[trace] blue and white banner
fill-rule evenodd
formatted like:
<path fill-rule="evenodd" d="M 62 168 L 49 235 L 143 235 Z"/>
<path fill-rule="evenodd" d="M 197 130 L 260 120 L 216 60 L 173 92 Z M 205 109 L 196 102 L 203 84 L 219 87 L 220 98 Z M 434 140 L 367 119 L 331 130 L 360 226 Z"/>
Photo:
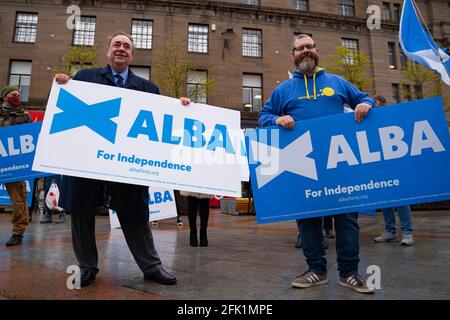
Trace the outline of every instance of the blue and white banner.
<path fill-rule="evenodd" d="M 430 34 L 424 27 L 422 22 L 421 22 L 414 6 L 414 1 L 410 0 L 405 0 L 403 6 L 401 17 L 399 35 L 399 42 L 403 51 L 408 58 L 426 67 L 437 71 L 440 75 L 443 82 L 450 86 L 450 78 L 449 74 L 450 64 L 450 58 L 446 52 L 437 46 Z"/>
<path fill-rule="evenodd" d="M 6 188 L 5 184 L 0 184 L 0 206 L 12 206 L 12 203 Z M 33 193 L 34 183 L 34 179 L 29 179 L 31 180 L 25 180 L 27 191 L 27 203 L 28 207 L 31 207 L 32 203 Z"/>
<path fill-rule="evenodd" d="M 380 208 L 436 201 L 450 199 L 450 139 L 441 98 L 432 98 L 423 100 L 378 108 L 370 111 L 368 117 L 360 123 L 356 122 L 352 113 L 348 113 L 298 122 L 294 130 L 277 129 L 259 129 L 246 133 L 246 139 L 248 144 L 250 171 L 258 223 L 262 223 L 352 212 L 372 210 Z"/>
<path fill-rule="evenodd" d="M 173 190 L 167 190 L 154 188 L 150 187 L 149 190 L 149 221 L 157 221 L 177 217 L 177 211 L 175 201 L 175 196 Z M 114 210 L 109 210 L 110 217 L 110 221 L 111 229 L 120 228 L 120 223 L 117 214 Z"/>
<path fill-rule="evenodd" d="M 42 122 L 36 122 L 34 123 L 4 127 L 0 127 L 0 183 L 10 182 L 42 177 L 49 175 L 42 172 L 33 171 L 32 167 L 36 146 L 41 128 Z"/>
<path fill-rule="evenodd" d="M 241 147 L 240 112 L 196 103 L 183 107 L 178 99 L 115 87 L 71 80 L 65 85 L 53 84 L 49 99 L 33 166 L 34 169 L 59 174 L 165 188 L 231 196 L 241 196 L 241 160 L 243 151 Z"/>

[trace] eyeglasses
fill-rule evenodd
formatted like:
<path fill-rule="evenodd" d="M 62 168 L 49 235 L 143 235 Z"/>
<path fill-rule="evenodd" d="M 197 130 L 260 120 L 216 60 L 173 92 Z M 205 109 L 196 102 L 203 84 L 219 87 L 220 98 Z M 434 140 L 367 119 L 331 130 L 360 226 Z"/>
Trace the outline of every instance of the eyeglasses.
<path fill-rule="evenodd" d="M 305 45 L 291 48 L 293 52 L 297 51 L 298 52 L 302 52 L 304 49 L 311 50 L 317 47 L 316 46 L 315 44 L 307 44 Z"/>

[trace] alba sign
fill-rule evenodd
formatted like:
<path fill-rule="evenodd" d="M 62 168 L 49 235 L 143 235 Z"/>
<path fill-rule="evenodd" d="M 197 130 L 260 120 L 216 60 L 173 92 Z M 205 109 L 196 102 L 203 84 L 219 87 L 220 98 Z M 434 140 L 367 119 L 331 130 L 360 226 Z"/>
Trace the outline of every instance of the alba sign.
<path fill-rule="evenodd" d="M 440 97 L 378 108 L 370 111 L 369 116 L 361 123 L 357 123 L 351 113 L 298 122 L 292 131 L 276 128 L 259 129 L 247 132 L 248 153 L 258 222 L 267 222 L 328 215 L 358 211 L 364 211 L 394 206 L 450 199 L 450 141 L 448 128 Z"/>
<path fill-rule="evenodd" d="M 66 85 L 59 85 L 54 82 L 50 95 L 33 165 L 34 170 L 59 174 L 142 185 L 165 189 L 172 189 L 230 196 L 241 196 L 241 145 L 240 114 L 236 111 L 200 104 L 191 104 L 183 108 L 179 100 L 158 95 L 121 88 L 71 80 Z"/>

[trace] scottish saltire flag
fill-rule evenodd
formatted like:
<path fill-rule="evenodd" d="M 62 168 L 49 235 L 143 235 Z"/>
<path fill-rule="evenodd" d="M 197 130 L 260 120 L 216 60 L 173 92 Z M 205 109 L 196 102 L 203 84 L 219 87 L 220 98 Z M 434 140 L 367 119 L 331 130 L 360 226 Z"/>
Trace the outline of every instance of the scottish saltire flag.
<path fill-rule="evenodd" d="M 399 36 L 399 41 L 403 51 L 408 58 L 414 61 L 438 72 L 441 76 L 442 81 L 450 86 L 450 77 L 448 71 L 450 68 L 450 60 L 448 55 L 443 50 L 438 47 L 422 24 L 419 19 L 412 0 L 405 0 L 404 3 L 401 18 Z"/>

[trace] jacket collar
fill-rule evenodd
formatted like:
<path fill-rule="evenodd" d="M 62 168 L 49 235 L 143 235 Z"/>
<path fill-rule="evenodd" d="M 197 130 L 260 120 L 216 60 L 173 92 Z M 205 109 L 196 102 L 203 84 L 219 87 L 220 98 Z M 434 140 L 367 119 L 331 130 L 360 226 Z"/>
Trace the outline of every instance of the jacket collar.
<path fill-rule="evenodd" d="M 138 77 L 130 70 L 132 69 L 128 69 L 128 78 L 126 83 L 125 84 L 124 88 L 131 89 L 137 89 L 138 87 L 138 81 L 137 83 Z M 105 77 L 106 77 L 111 84 L 115 86 L 116 84 L 113 77 L 111 68 L 108 64 L 106 67 L 100 69 L 100 73 Z"/>
<path fill-rule="evenodd" d="M 292 73 L 294 78 L 299 78 L 303 79 L 304 78 L 304 74 L 299 71 L 298 69 L 294 69 L 293 73 Z M 315 72 L 316 77 L 318 77 L 324 74 L 325 72 L 324 68 L 322 68 L 318 67 Z M 311 78 L 313 77 L 309 77 L 307 78 Z"/>

